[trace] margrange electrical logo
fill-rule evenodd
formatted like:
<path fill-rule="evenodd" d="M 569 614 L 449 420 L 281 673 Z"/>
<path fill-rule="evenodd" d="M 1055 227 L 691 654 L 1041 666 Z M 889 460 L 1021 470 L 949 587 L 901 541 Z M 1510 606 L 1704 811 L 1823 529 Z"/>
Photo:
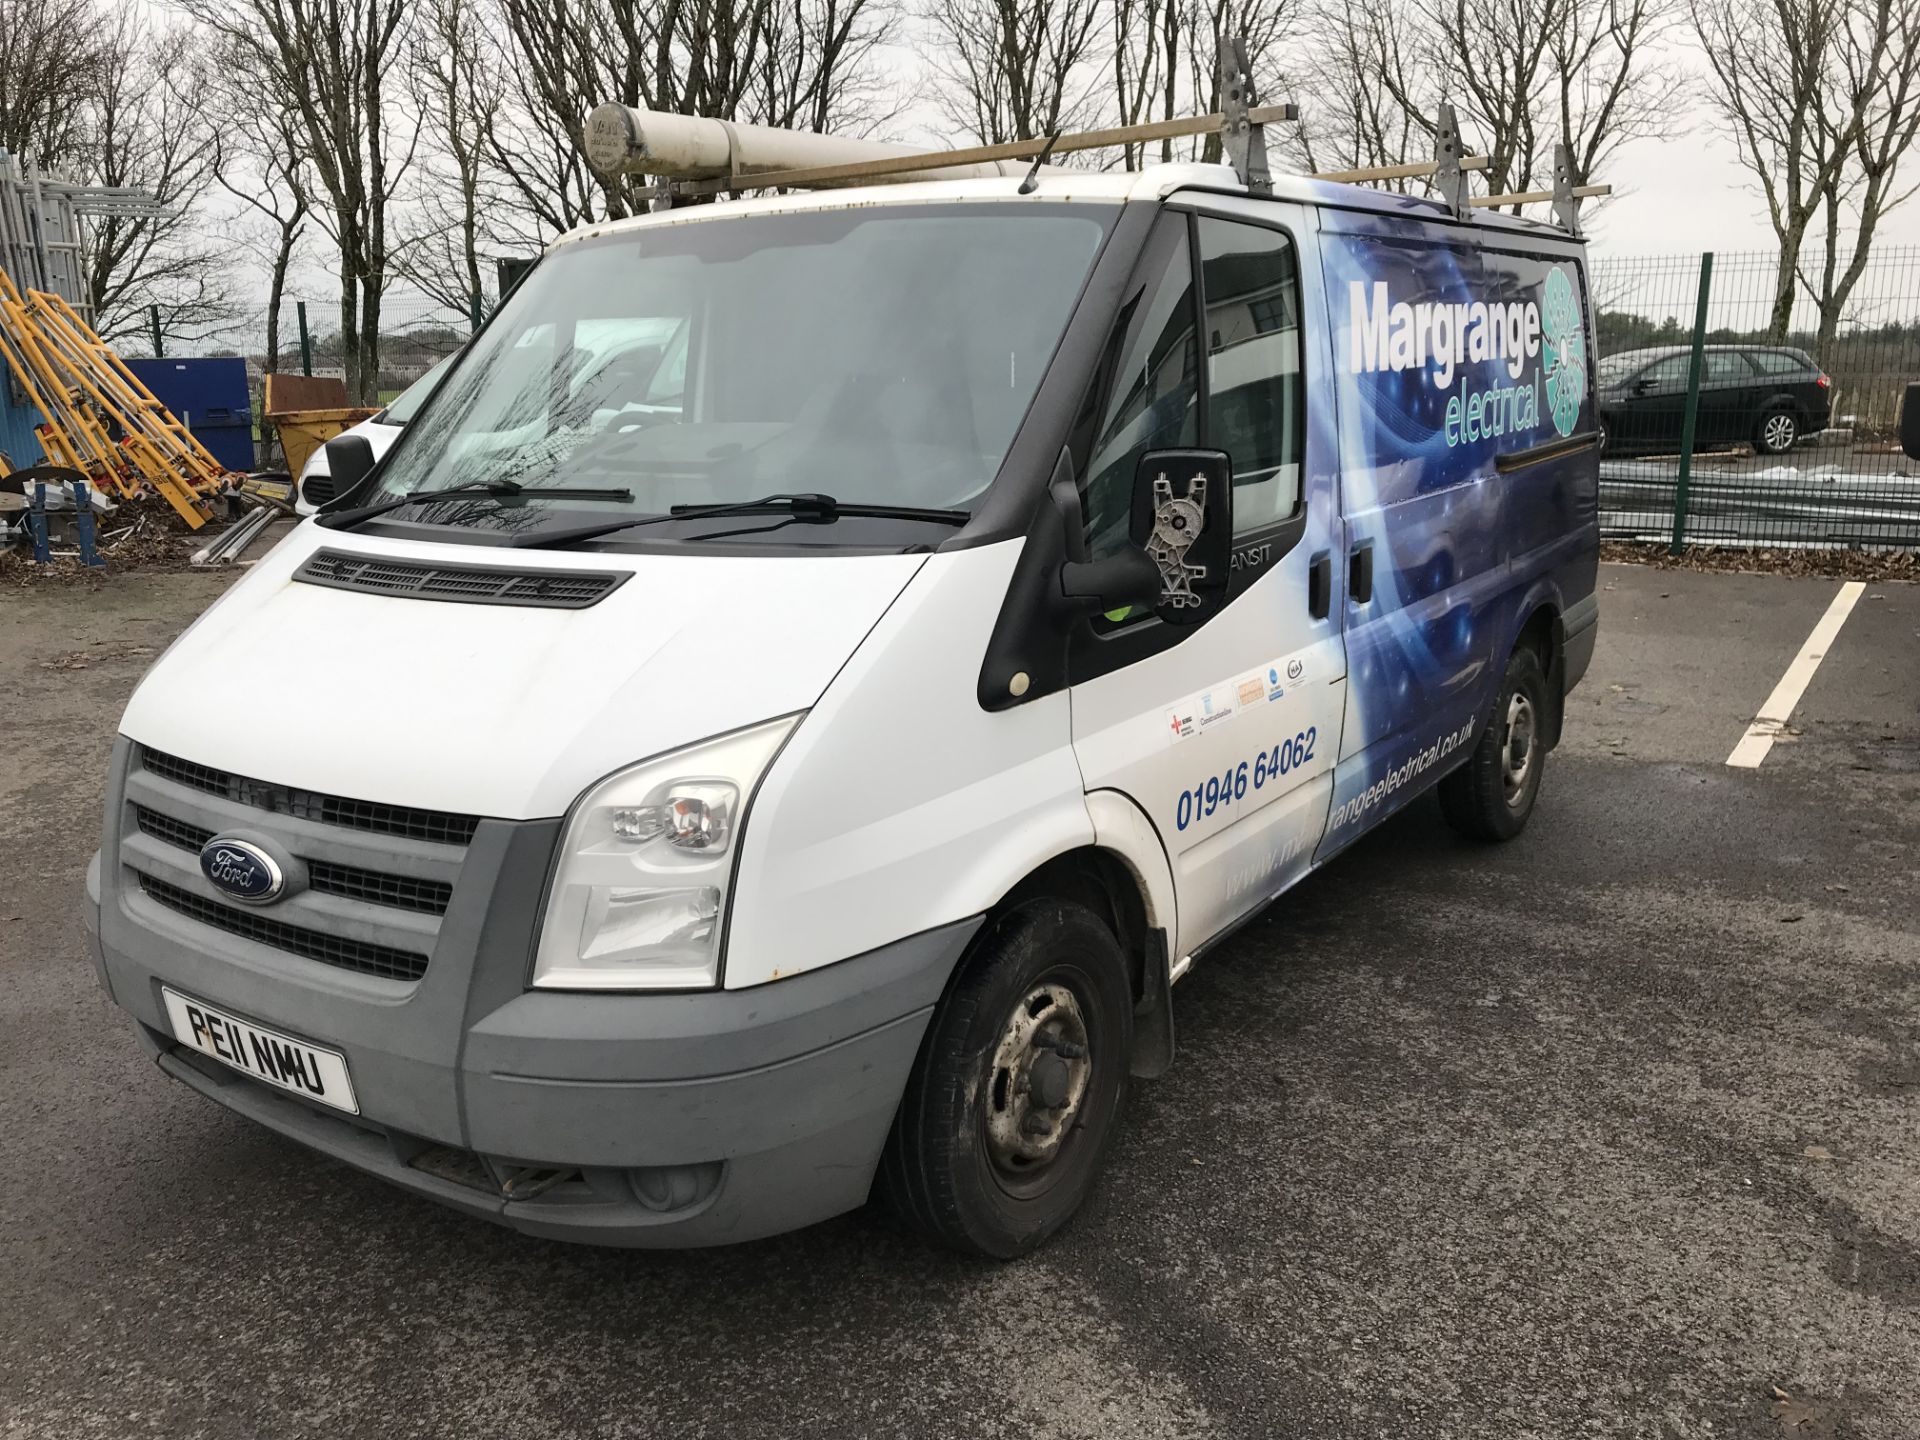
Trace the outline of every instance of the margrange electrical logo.
<path fill-rule="evenodd" d="M 1495 384 L 1465 384 L 1447 399 L 1443 427 L 1449 447 L 1535 430 L 1547 422 L 1562 436 L 1573 433 L 1586 387 L 1585 345 L 1577 294 L 1563 268 L 1548 271 L 1541 301 L 1410 302 L 1394 299 L 1389 281 L 1349 281 L 1349 368 L 1354 374 L 1423 371 L 1436 391 L 1452 391 L 1456 378 L 1485 372 L 1466 368 L 1495 365 Z"/>

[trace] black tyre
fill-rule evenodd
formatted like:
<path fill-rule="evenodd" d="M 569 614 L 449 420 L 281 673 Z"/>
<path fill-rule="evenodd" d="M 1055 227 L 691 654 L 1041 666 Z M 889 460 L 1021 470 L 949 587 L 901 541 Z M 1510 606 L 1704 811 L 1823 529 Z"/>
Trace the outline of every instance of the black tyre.
<path fill-rule="evenodd" d="M 1800 424 L 1797 416 L 1791 408 L 1780 406 L 1765 412 L 1760 419 L 1755 431 L 1754 444 L 1756 451 L 1763 454 L 1782 454 L 1792 449 L 1800 437 Z"/>
<path fill-rule="evenodd" d="M 1132 997 L 1126 958 L 1108 926 L 1080 904 L 1044 899 L 1027 902 L 988 923 L 931 1023 L 881 1162 L 877 1192 L 904 1220 L 933 1240 L 960 1252 L 999 1259 L 1017 1258 L 1041 1245 L 1072 1217 L 1096 1181 L 1124 1097 L 1132 1038 Z"/>
<path fill-rule="evenodd" d="M 1438 791 L 1445 817 L 1456 830 L 1472 838 L 1490 841 L 1510 840 L 1524 829 L 1539 793 L 1546 756 L 1545 738 L 1549 699 L 1546 678 L 1535 650 L 1522 646 L 1512 654 L 1498 696 L 1470 760 L 1441 780 Z"/>

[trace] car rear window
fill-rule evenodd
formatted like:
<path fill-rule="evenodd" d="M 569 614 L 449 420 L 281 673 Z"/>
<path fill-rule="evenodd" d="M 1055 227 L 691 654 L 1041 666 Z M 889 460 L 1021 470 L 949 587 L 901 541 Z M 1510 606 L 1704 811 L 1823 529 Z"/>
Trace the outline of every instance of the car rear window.
<path fill-rule="evenodd" d="M 1811 368 L 1804 358 L 1787 351 L 1773 350 L 1747 352 L 1749 357 L 1761 372 L 1771 374 L 1791 373 Z"/>
<path fill-rule="evenodd" d="M 1741 352 L 1721 351 L 1709 351 L 1704 354 L 1703 380 L 1710 382 L 1727 382 L 1749 379 L 1753 372 L 1745 356 Z"/>

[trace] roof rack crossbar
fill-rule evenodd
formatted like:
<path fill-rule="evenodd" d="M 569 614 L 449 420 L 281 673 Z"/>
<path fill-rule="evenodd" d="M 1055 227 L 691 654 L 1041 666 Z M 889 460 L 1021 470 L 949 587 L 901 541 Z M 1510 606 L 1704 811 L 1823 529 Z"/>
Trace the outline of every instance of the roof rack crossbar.
<path fill-rule="evenodd" d="M 1556 190 L 1538 190 L 1518 193 L 1470 197 L 1470 205 L 1474 208 L 1488 208 L 1535 203 L 1559 202 L 1562 197 Z M 1612 194 L 1613 187 L 1609 184 L 1595 184 L 1568 188 L 1564 198 L 1570 201 L 1608 196 Z M 1577 234 L 1577 228 L 1561 225 L 1568 228 Z"/>
<path fill-rule="evenodd" d="M 1310 178 L 1341 183 L 1357 183 L 1422 178 L 1434 175 L 1440 168 L 1438 161 L 1423 161 L 1346 170 L 1322 171 L 1314 172 Z M 1459 158 L 1458 167 L 1463 172 L 1484 171 L 1490 167 L 1489 157 L 1482 155 L 1469 155 Z"/>

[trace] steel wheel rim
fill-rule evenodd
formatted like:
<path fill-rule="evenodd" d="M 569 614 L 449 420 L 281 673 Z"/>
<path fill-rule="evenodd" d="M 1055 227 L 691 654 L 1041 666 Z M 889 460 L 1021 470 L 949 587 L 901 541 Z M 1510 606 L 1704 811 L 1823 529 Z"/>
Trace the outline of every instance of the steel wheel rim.
<path fill-rule="evenodd" d="M 1048 978 L 1033 985 L 1007 1018 L 986 1077 L 983 1135 L 987 1155 L 1003 1188 L 1020 1195 L 1046 1187 L 1077 1134 L 1091 1085 L 1093 1058 L 1087 1022 L 1078 996 L 1061 980 Z"/>
<path fill-rule="evenodd" d="M 1508 807 L 1518 809 L 1524 799 L 1537 754 L 1535 710 L 1531 700 L 1524 693 L 1516 691 L 1509 699 L 1502 738 L 1501 753 L 1503 794 Z"/>
<path fill-rule="evenodd" d="M 1794 438 L 1795 426 L 1792 417 L 1783 414 L 1770 417 L 1765 423 L 1763 434 L 1769 449 L 1781 452 L 1790 446 Z"/>

